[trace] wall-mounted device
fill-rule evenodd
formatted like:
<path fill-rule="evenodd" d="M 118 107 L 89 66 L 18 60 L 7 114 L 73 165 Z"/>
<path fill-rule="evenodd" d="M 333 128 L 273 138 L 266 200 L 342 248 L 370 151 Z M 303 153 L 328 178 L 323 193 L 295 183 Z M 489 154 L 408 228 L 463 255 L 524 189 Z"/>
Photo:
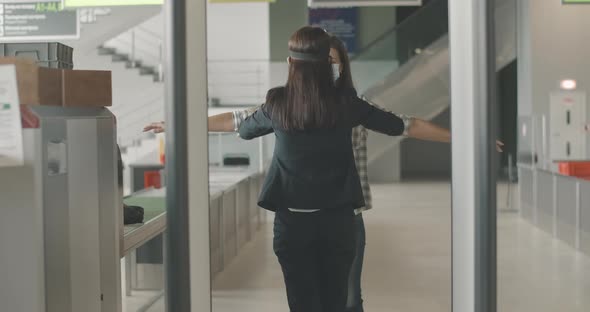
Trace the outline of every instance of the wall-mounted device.
<path fill-rule="evenodd" d="M 550 94 L 550 124 L 551 122 L 550 149 L 551 158 L 553 161 L 572 160 L 586 160 L 590 158 L 587 148 L 588 146 L 588 119 L 587 115 L 588 111 L 586 101 L 586 93 L 579 91 L 557 91 Z"/>

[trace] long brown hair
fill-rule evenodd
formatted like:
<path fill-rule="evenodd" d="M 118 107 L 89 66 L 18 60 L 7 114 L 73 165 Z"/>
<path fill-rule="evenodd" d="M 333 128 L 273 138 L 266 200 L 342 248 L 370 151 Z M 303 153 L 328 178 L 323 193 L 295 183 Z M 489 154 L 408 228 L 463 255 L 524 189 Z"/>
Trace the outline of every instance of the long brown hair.
<path fill-rule="evenodd" d="M 344 43 L 340 39 L 333 35 L 331 35 L 330 40 L 330 46 L 337 51 L 339 56 L 342 69 L 340 76 L 336 82 L 335 81 L 336 85 L 339 89 L 350 90 L 354 89 L 354 83 L 353 83 L 349 56 Z"/>
<path fill-rule="evenodd" d="M 273 120 L 282 128 L 286 130 L 302 130 L 326 128 L 334 127 L 343 116 L 346 110 L 340 102 L 340 93 L 333 82 L 332 69 L 329 58 L 329 52 L 332 38 L 321 28 L 306 26 L 295 32 L 289 40 L 290 62 L 288 80 L 284 88 L 273 89 L 267 94 L 266 108 Z"/>

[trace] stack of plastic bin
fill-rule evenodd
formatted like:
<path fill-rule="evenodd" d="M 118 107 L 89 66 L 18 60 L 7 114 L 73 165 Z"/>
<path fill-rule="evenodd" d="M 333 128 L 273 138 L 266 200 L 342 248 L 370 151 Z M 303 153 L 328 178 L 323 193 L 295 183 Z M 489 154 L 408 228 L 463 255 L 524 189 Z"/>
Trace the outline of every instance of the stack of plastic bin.
<path fill-rule="evenodd" d="M 4 43 L 0 44 L 0 57 L 19 57 L 31 59 L 37 62 L 38 66 L 43 67 L 62 69 L 73 69 L 73 48 L 62 44 L 53 42 L 55 43 Z"/>

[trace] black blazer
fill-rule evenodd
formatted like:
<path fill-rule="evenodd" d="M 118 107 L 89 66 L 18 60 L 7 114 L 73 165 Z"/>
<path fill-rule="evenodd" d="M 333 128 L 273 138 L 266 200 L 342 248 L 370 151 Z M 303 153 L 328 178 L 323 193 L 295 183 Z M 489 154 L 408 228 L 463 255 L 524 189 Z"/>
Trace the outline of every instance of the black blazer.
<path fill-rule="evenodd" d="M 273 211 L 288 209 L 312 210 L 317 209 L 348 209 L 352 210 L 365 206 L 360 180 L 355 164 L 352 146 L 352 129 L 360 124 L 369 129 L 392 136 L 402 135 L 404 131 L 404 122 L 394 114 L 378 109 L 355 95 L 348 98 L 355 113 L 351 121 L 336 128 L 299 131 L 284 131 L 272 121 L 264 106 L 242 122 L 239 128 L 240 137 L 247 140 L 273 133 L 276 137 L 275 147 L 271 164 L 260 194 L 258 203 L 260 207 Z"/>

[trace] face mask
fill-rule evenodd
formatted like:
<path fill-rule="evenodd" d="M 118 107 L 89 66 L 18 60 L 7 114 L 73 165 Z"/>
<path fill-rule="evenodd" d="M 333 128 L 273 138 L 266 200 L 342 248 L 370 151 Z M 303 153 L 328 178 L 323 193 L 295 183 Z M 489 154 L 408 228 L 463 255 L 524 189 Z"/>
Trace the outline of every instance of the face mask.
<path fill-rule="evenodd" d="M 334 82 L 338 80 L 340 77 L 340 64 L 332 64 L 333 78 Z"/>

